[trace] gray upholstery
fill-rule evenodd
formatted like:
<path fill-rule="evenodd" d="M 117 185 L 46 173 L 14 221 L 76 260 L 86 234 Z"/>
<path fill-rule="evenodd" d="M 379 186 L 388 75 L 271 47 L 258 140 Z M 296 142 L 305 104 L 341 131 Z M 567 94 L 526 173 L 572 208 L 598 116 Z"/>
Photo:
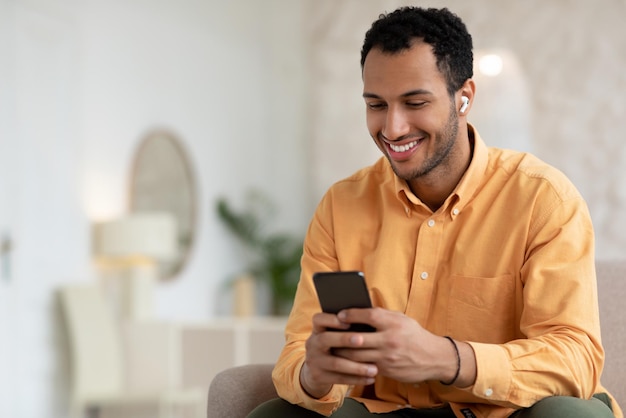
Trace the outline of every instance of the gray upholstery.
<path fill-rule="evenodd" d="M 602 377 L 602 381 L 606 388 L 611 391 L 622 407 L 626 406 L 626 385 L 621 382 L 626 371 L 626 332 L 625 328 L 626 320 L 622 308 L 626 301 L 626 260 L 622 261 L 597 261 L 598 288 L 603 341 L 606 351 L 606 363 Z M 210 386 L 208 400 L 208 418 L 244 418 L 256 405 L 277 396 L 271 380 L 271 371 L 273 366 L 269 364 L 257 364 L 232 368 L 223 371 L 216 376 Z"/>
<path fill-rule="evenodd" d="M 602 383 L 616 399 L 622 408 L 626 407 L 626 386 L 623 381 L 626 374 L 626 317 L 623 309 L 626 304 L 626 261 L 597 261 L 596 268 L 598 279 L 598 290 L 603 343 L 606 354 L 606 359 L 602 379 Z"/>
<path fill-rule="evenodd" d="M 252 364 L 227 369 L 217 374 L 212 381 L 209 390 L 207 409 L 207 418 L 245 418 L 248 413 L 258 405 L 267 400 L 277 397 L 271 378 L 273 364 Z"/>

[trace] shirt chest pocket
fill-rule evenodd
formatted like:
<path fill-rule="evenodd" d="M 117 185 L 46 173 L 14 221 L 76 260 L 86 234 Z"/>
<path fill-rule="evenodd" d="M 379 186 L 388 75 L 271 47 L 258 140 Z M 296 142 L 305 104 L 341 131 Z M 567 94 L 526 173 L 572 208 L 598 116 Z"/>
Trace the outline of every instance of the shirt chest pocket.
<path fill-rule="evenodd" d="M 455 338 L 468 341 L 491 343 L 502 343 L 514 339 L 517 334 L 518 327 L 515 320 L 516 314 L 515 283 L 513 275 L 503 275 L 503 276 L 484 278 L 486 277 L 452 276 L 448 305 L 447 328 L 449 334 Z"/>

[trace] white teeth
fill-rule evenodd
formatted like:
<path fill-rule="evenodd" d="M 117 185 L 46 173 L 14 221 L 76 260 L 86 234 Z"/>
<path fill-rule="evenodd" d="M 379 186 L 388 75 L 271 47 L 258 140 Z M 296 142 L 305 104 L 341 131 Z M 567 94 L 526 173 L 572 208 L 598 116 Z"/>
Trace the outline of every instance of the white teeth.
<path fill-rule="evenodd" d="M 389 144 L 390 148 L 395 152 L 403 152 L 407 151 L 417 145 L 418 141 L 413 141 L 409 143 L 404 145 L 399 145 Z"/>

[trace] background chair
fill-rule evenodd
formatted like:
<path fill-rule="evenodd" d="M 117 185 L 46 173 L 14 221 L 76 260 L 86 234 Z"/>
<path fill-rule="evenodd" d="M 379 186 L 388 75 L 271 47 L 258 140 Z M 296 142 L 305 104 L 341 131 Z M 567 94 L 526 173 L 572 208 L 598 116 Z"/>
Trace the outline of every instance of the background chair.
<path fill-rule="evenodd" d="M 131 339 L 123 342 L 123 334 L 98 285 L 81 285 L 64 286 L 60 291 L 61 304 L 68 332 L 72 370 L 71 417 L 78 418 L 105 411 L 107 407 L 124 412 L 124 406 L 137 412 L 137 407 L 155 407 L 159 418 L 179 417 L 183 416 L 197 418 L 203 415 L 204 392 L 200 388 L 181 389 L 175 380 L 170 379 L 171 374 L 167 367 L 169 360 L 164 361 L 162 353 L 170 348 L 172 327 L 162 323 L 125 323 L 125 332 Z M 134 363 L 124 356 L 129 352 Z M 133 342 L 142 344 L 129 347 Z"/>
<path fill-rule="evenodd" d="M 596 261 L 600 312 L 603 342 L 606 352 L 606 360 L 601 382 L 611 393 L 622 407 L 626 407 L 626 387 L 623 383 L 623 377 L 626 373 L 626 321 L 623 311 L 623 305 L 626 300 L 626 260 Z M 243 418 L 258 405 L 277 396 L 271 380 L 272 364 L 256 364 L 229 368 L 219 373 L 212 381 L 208 392 L 207 418 Z"/>

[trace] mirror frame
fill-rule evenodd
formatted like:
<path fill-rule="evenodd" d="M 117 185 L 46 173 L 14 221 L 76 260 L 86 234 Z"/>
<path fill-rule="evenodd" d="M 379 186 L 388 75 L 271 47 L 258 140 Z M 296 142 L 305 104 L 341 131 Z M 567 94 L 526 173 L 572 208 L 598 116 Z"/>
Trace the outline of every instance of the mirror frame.
<path fill-rule="evenodd" d="M 168 263 L 159 263 L 159 280 L 170 280 L 176 278 L 187 265 L 196 240 L 197 228 L 197 210 L 198 200 L 195 173 L 188 153 L 179 136 L 167 129 L 156 129 L 151 131 L 143 137 L 135 151 L 133 159 L 130 179 L 129 202 L 129 209 L 130 213 L 142 211 L 162 211 L 172 213 L 177 220 L 178 234 L 178 245 L 180 249 L 180 254 L 175 261 Z M 164 147 L 158 145 L 164 142 L 168 143 L 168 149 L 158 149 Z"/>

